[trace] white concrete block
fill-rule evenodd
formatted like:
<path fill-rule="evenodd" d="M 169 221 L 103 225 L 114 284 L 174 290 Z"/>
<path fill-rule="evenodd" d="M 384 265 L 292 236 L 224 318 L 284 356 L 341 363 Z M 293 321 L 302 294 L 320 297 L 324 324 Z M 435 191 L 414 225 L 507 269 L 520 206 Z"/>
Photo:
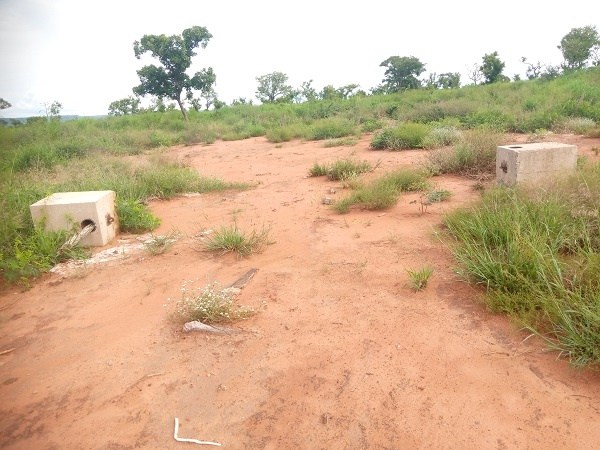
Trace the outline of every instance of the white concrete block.
<path fill-rule="evenodd" d="M 497 182 L 509 186 L 523 182 L 537 182 L 558 175 L 575 170 L 577 165 L 577 146 L 553 142 L 519 144 L 497 147 L 496 162 L 496 176 Z"/>
<path fill-rule="evenodd" d="M 95 226 L 94 231 L 85 237 L 78 244 L 82 246 L 103 246 L 110 242 L 118 233 L 119 225 L 115 207 L 115 193 L 111 191 L 89 191 L 85 192 L 73 192 L 55 193 L 31 205 L 30 210 L 33 220 L 36 224 L 44 223 L 46 231 L 53 231 L 66 230 L 70 232 L 79 230 L 92 222 Z"/>

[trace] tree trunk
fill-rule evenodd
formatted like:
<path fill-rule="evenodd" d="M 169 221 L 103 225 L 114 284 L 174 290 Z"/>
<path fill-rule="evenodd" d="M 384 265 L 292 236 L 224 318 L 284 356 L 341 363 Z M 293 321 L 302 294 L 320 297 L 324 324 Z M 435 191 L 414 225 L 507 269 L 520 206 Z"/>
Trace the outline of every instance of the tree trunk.
<path fill-rule="evenodd" d="M 186 122 L 189 122 L 188 116 L 184 106 L 181 100 L 180 95 L 178 95 L 176 99 L 181 111 Z"/>

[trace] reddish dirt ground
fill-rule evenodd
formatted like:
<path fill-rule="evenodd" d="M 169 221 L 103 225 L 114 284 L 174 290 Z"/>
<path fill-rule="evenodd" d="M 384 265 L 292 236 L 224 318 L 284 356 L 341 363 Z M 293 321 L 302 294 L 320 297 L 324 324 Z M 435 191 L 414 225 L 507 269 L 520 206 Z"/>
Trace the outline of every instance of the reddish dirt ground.
<path fill-rule="evenodd" d="M 194 445 L 173 440 L 174 417 L 179 417 L 181 437 L 218 442 L 229 449 L 402 449 L 411 448 L 462 449 L 597 449 L 600 437 L 600 374 L 588 370 L 576 371 L 517 328 L 506 317 L 490 314 L 480 302 L 480 292 L 459 280 L 450 251 L 435 237 L 445 211 L 468 204 L 478 197 L 471 180 L 454 176 L 437 177 L 432 181 L 453 194 L 449 201 L 430 206 L 425 214 L 420 214 L 416 194 L 403 195 L 397 205 L 383 212 L 354 211 L 340 216 L 320 201 L 326 196 L 338 199 L 347 194 L 340 183 L 305 176 L 315 161 L 328 162 L 347 156 L 381 163 L 373 176 L 400 167 L 415 167 L 424 157 L 423 151 L 370 152 L 366 136 L 354 147 L 324 148 L 321 142 L 292 142 L 277 146 L 262 138 L 172 149 L 168 153 L 204 173 L 232 181 L 259 182 L 250 190 L 206 194 L 150 203 L 154 213 L 163 219 L 158 234 L 178 230 L 182 236 L 168 252 L 154 257 L 142 251 L 126 253 L 124 258 L 66 274 L 47 274 L 25 293 L 11 288 L 0 296 L 0 351 L 13 350 L 0 355 L 0 447 L 10 449 L 179 449 Z M 239 304 L 265 308 L 250 320 L 235 324 L 241 332 L 227 335 L 185 334 L 167 316 L 186 279 L 200 286 L 212 281 L 230 284 L 252 267 L 259 271 L 238 296 Z M 241 260 L 232 255 L 217 256 L 195 250 L 194 236 L 199 230 L 233 224 L 234 217 L 242 230 L 269 228 L 272 242 L 264 252 Z M 407 269 L 419 269 L 428 264 L 436 269 L 427 288 L 419 293 L 407 287 Z M 555 136 L 555 141 L 579 144 L 581 154 L 598 160 L 591 148 L 600 142 L 569 136 Z M 511 136 L 506 144 L 525 140 Z"/>

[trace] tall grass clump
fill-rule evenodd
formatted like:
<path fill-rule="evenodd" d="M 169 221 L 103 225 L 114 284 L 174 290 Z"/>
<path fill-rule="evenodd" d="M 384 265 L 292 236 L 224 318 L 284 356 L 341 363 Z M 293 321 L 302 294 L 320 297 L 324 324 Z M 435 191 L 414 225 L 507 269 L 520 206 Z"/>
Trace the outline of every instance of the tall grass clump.
<path fill-rule="evenodd" d="M 550 346 L 577 366 L 599 366 L 600 356 L 600 164 L 585 168 L 575 175 L 536 189 L 498 187 L 484 194 L 481 204 L 469 209 L 452 212 L 444 219 L 449 235 L 449 243 L 466 276 L 475 283 L 481 284 L 487 288 L 486 302 L 493 311 L 507 313 L 534 333 L 542 337 Z"/>
<path fill-rule="evenodd" d="M 309 171 L 309 176 L 321 176 L 326 175 L 329 180 L 339 180 L 344 181 L 356 178 L 361 174 L 369 172 L 374 168 L 372 164 L 367 161 L 359 161 L 349 158 L 342 159 L 336 159 L 332 164 L 323 164 L 316 162 Z"/>
<path fill-rule="evenodd" d="M 222 226 L 217 230 L 210 234 L 201 242 L 201 247 L 205 250 L 222 254 L 230 252 L 236 253 L 240 258 L 247 257 L 254 253 L 261 253 L 270 244 L 269 237 L 269 229 L 265 228 L 259 231 L 254 229 L 249 232 L 242 231 L 235 222 L 232 226 Z"/>
<path fill-rule="evenodd" d="M 484 178 L 492 176 L 495 172 L 496 156 L 497 147 L 502 141 L 502 134 L 496 132 L 488 129 L 480 128 L 482 129 L 467 130 L 462 133 L 460 139 L 453 147 L 447 148 L 435 149 L 429 153 L 426 164 L 427 169 L 433 174 L 437 174 L 454 173 L 476 178 Z"/>
<path fill-rule="evenodd" d="M 429 126 L 417 123 L 403 123 L 391 128 L 385 129 L 375 134 L 371 141 L 371 147 L 375 149 L 395 150 L 414 149 L 423 147 L 423 142 L 429 132 Z"/>
<path fill-rule="evenodd" d="M 419 172 L 408 170 L 398 170 L 393 172 L 388 173 L 366 185 L 361 183 L 357 185 L 351 194 L 333 205 L 334 210 L 341 214 L 348 213 L 351 206 L 357 205 L 363 209 L 372 210 L 379 210 L 388 208 L 396 204 L 401 193 L 405 192 L 416 191 L 427 189 L 428 184 L 425 176 Z"/>

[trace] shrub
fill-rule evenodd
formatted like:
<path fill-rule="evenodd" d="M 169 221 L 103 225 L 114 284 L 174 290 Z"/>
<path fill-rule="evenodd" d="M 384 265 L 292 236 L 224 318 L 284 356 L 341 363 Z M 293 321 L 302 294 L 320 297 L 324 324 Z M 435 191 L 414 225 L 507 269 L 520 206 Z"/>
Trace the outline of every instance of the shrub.
<path fill-rule="evenodd" d="M 597 125 L 592 119 L 583 117 L 574 117 L 565 119 L 556 124 L 555 131 L 561 133 L 586 134 L 590 132 L 595 129 Z"/>
<path fill-rule="evenodd" d="M 308 133 L 306 127 L 298 124 L 292 125 L 287 125 L 274 128 L 268 130 L 266 134 L 267 139 L 271 142 L 276 143 L 286 142 L 294 139 L 302 137 Z"/>
<path fill-rule="evenodd" d="M 364 132 L 368 133 L 373 132 L 384 127 L 385 125 L 386 124 L 382 121 L 377 119 L 368 119 L 361 124 L 361 130 Z"/>
<path fill-rule="evenodd" d="M 434 126 L 423 140 L 422 145 L 425 148 L 434 148 L 452 145 L 458 142 L 462 136 L 462 132 L 458 128 L 451 126 Z"/>
<path fill-rule="evenodd" d="M 427 200 L 431 203 L 441 202 L 446 200 L 450 198 L 451 194 L 451 192 L 447 190 L 441 189 L 434 189 L 427 192 L 426 195 Z"/>
<path fill-rule="evenodd" d="M 129 232 L 137 234 L 156 229 L 160 224 L 160 219 L 154 216 L 150 211 L 146 205 L 135 199 L 129 198 L 123 198 L 117 197 L 116 208 L 121 230 L 125 232 Z"/>
<path fill-rule="evenodd" d="M 501 135 L 493 131 L 482 129 L 464 131 L 459 142 L 450 149 L 446 148 L 434 150 L 429 154 L 427 159 L 426 168 L 433 174 L 455 173 L 476 178 L 486 178 L 491 176 L 495 173 L 496 155 L 497 146 L 501 143 Z"/>
<path fill-rule="evenodd" d="M 461 123 L 468 128 L 477 128 L 483 126 L 498 131 L 508 131 L 512 126 L 513 120 L 511 115 L 506 114 L 499 110 L 493 109 L 491 110 L 487 110 L 474 112 L 461 119 Z"/>
<path fill-rule="evenodd" d="M 413 123 L 404 123 L 393 128 L 389 128 L 376 133 L 371 142 L 371 147 L 375 149 L 398 150 L 417 148 L 423 147 L 423 142 L 429 131 L 428 125 Z"/>
<path fill-rule="evenodd" d="M 304 137 L 309 140 L 320 140 L 345 137 L 351 135 L 356 134 L 356 126 L 351 120 L 335 117 L 329 118 L 317 120 L 313 124 L 309 126 L 308 130 Z"/>
<path fill-rule="evenodd" d="M 314 177 L 319 176 L 323 176 L 327 175 L 329 170 L 329 166 L 324 164 L 321 164 L 317 162 L 316 161 L 309 171 L 309 176 Z"/>

